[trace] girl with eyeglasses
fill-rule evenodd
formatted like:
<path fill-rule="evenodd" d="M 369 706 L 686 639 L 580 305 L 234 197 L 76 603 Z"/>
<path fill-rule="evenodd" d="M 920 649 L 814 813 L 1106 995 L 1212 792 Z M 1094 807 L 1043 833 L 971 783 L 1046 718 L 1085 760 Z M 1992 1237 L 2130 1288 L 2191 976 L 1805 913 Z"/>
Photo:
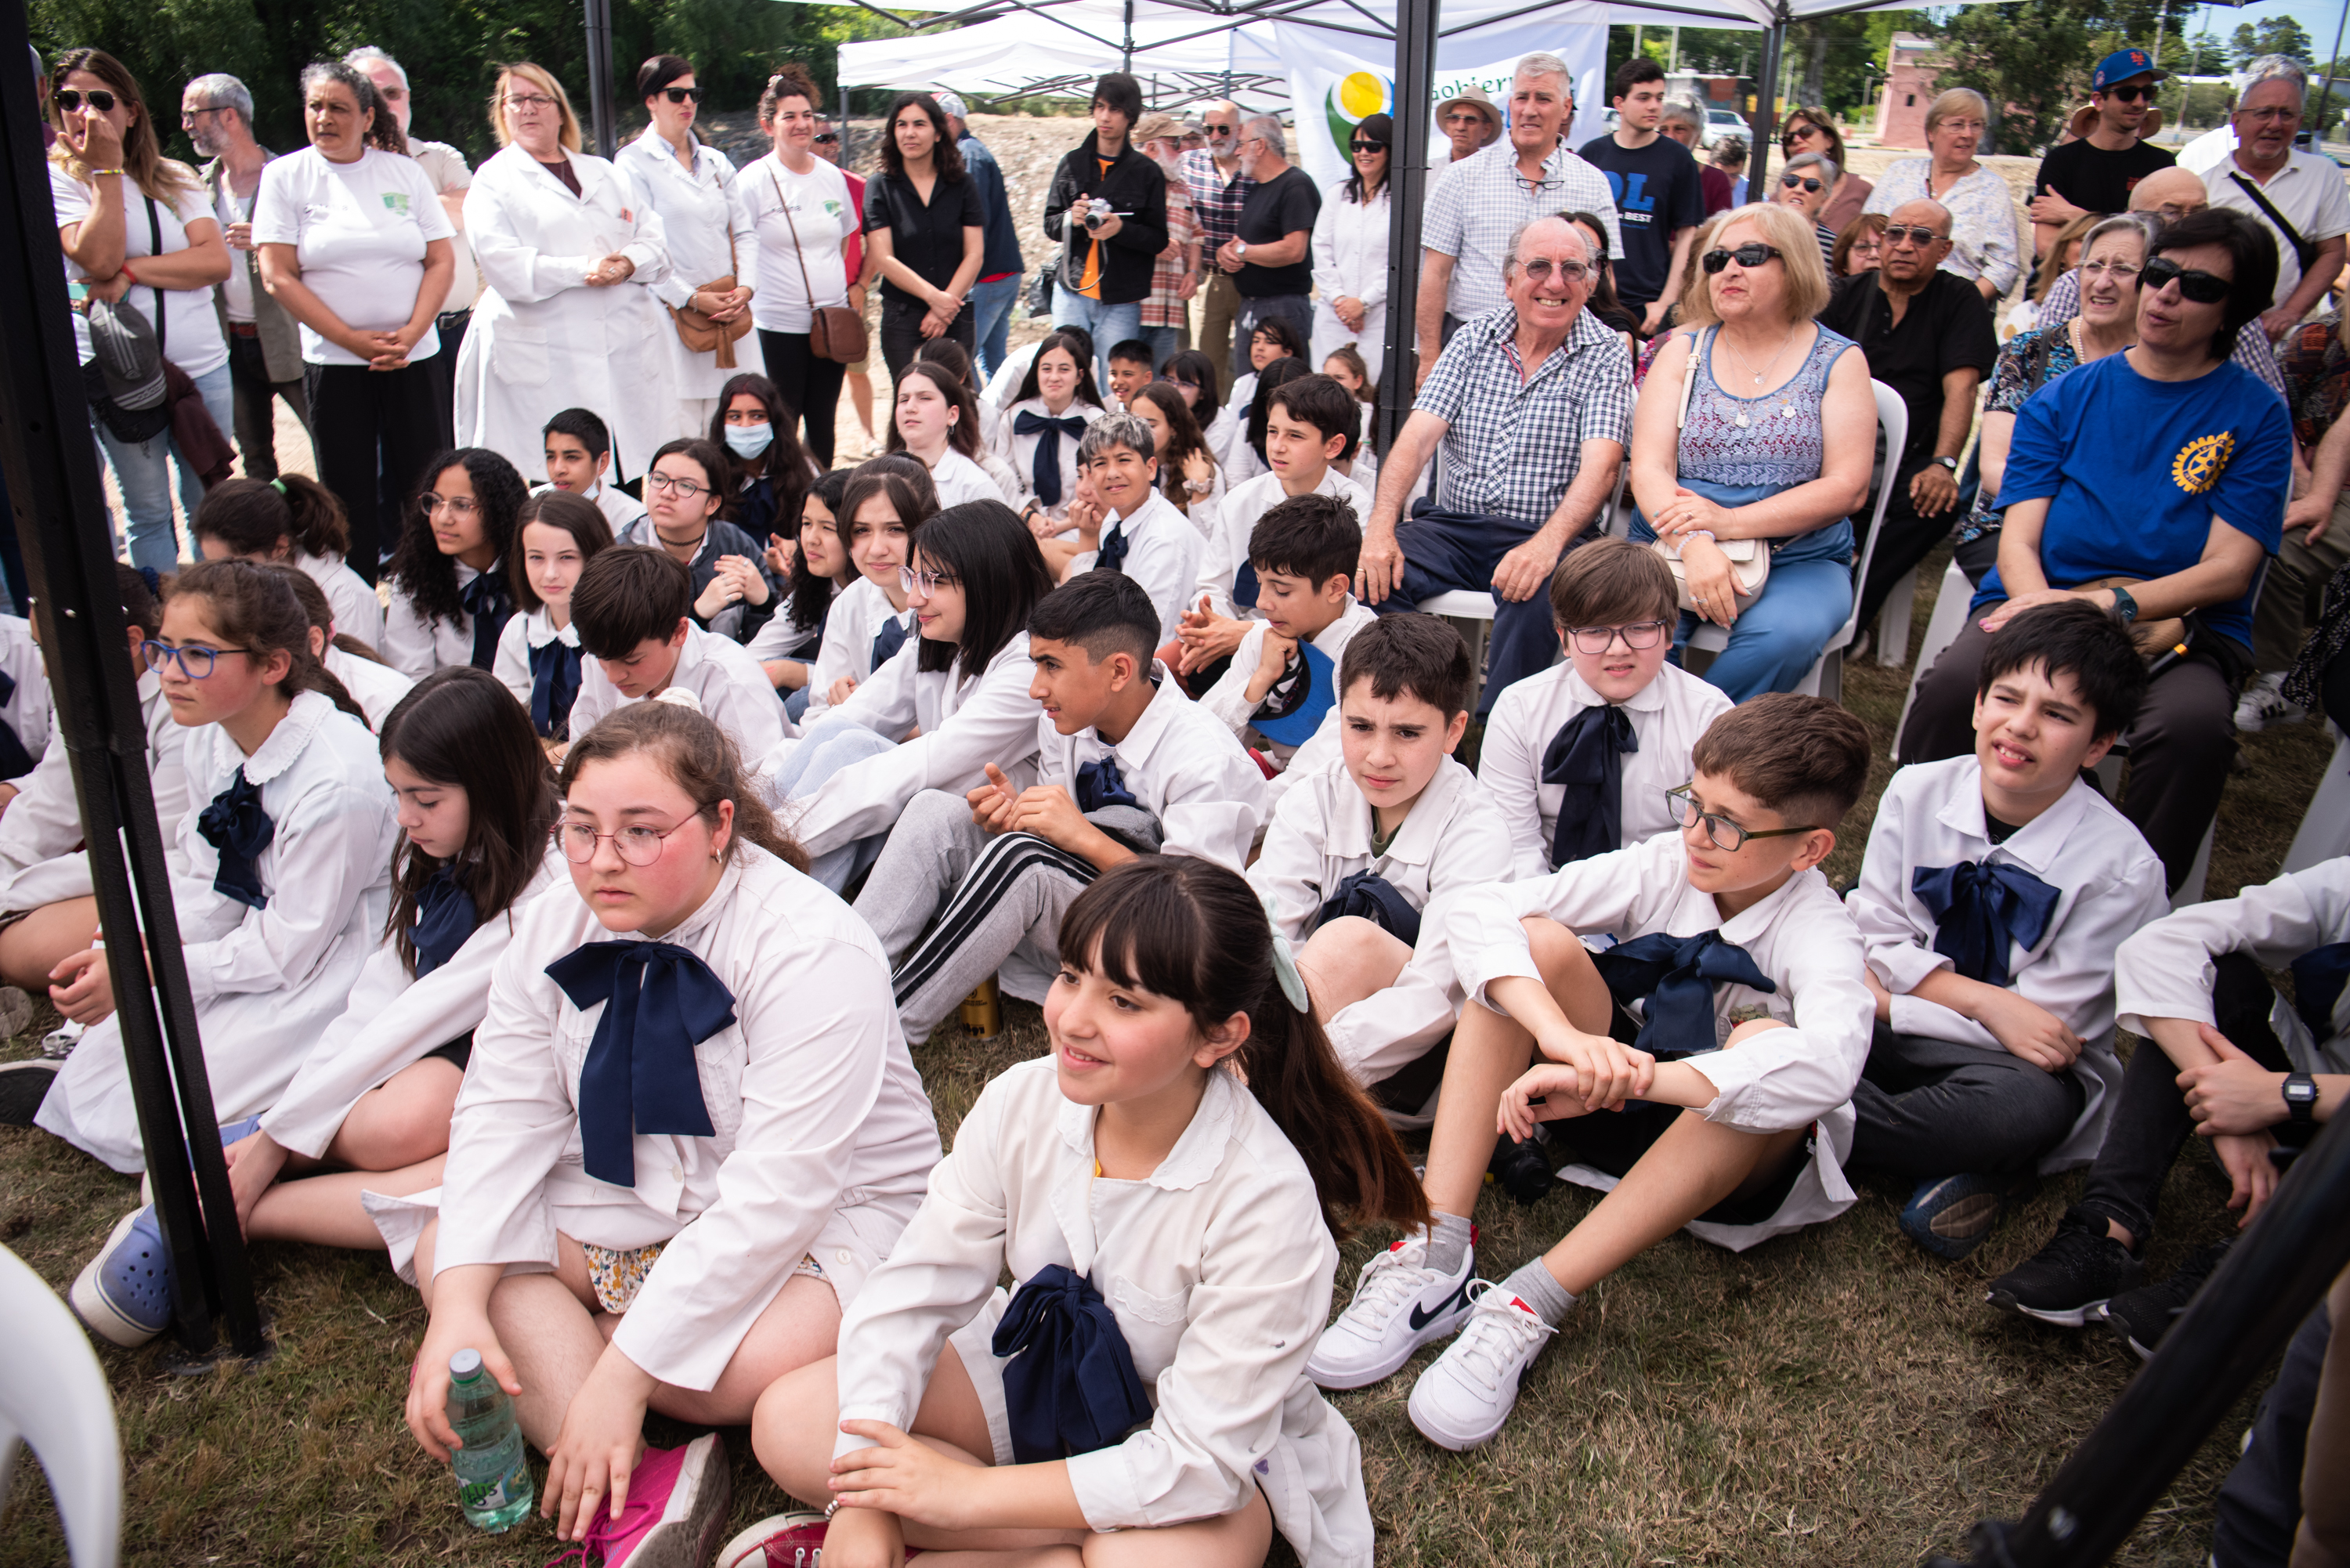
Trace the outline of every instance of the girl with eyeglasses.
<path fill-rule="evenodd" d="M 313 652 L 310 623 L 290 585 L 271 569 L 233 560 L 195 564 L 180 573 L 154 638 L 141 650 L 186 741 L 187 803 L 177 823 L 173 903 L 216 1116 L 225 1127 L 274 1105 L 320 1033 L 340 1014 L 385 922 L 395 804 L 362 711 Z M 50 994 L 66 1018 L 90 1027 L 48 1085 L 35 1122 L 122 1172 L 137 1173 L 146 1163 L 114 1008 L 109 953 L 94 945 L 58 964 Z M 171 1312 L 168 1290 L 143 1300 L 143 1338 L 161 1330 Z M 84 1303 L 85 1319 L 104 1333 L 108 1324 Z"/>
<path fill-rule="evenodd" d="M 414 494 L 407 525 L 386 569 L 391 584 L 380 650 L 393 667 L 418 680 L 440 667 L 469 663 L 484 670 L 492 669 L 498 640 L 514 607 L 504 571 L 527 487 L 514 465 L 496 452 L 475 447 L 441 452 L 425 466 Z"/>
<path fill-rule="evenodd" d="M 1781 131 L 1781 154 L 1788 160 L 1806 152 L 1825 155 L 1841 172 L 1829 183 L 1825 204 L 1814 210 L 1816 221 L 1837 232 L 1861 214 L 1874 190 L 1871 182 L 1850 171 L 1850 161 L 1834 117 L 1825 109 L 1808 107 L 1791 109 Z"/>
<path fill-rule="evenodd" d="M 1977 157 L 1990 119 L 1987 99 L 1970 88 L 1948 89 L 1934 99 L 1924 122 L 1930 156 L 1897 161 L 1885 171 L 1866 200 L 1865 211 L 1888 215 L 1908 202 L 1926 198 L 1938 202 L 1950 212 L 1952 249 L 1940 267 L 1973 282 L 1989 302 L 2002 298 L 2022 275 L 2026 249 L 2013 198 L 2002 176 L 1982 166 Z"/>
<path fill-rule="evenodd" d="M 702 93 L 691 61 L 665 53 L 646 59 L 636 74 L 636 93 L 650 119 L 643 134 L 620 147 L 613 162 L 634 180 L 648 207 L 658 215 L 670 264 L 668 275 L 650 288 L 672 318 L 664 339 L 679 406 L 669 434 L 698 434 L 711 424 L 730 376 L 762 370 L 757 338 L 748 330 L 754 284 L 741 269 L 745 254 L 754 254 L 758 240 L 747 215 L 737 209 L 730 192 L 738 176 L 730 159 L 701 139 L 695 130 Z M 674 318 L 686 309 L 729 332 L 719 348 L 697 349 L 685 344 Z"/>
<path fill-rule="evenodd" d="M 1352 129 L 1349 172 L 1335 192 L 1325 195 L 1312 232 L 1311 255 L 1316 299 L 1312 326 L 1310 363 L 1319 364 L 1341 345 L 1354 347 L 1367 364 L 1370 379 L 1377 380 L 1383 356 L 1388 268 L 1391 117 L 1382 113 L 1367 116 Z"/>
<path fill-rule="evenodd" d="M 690 569 L 694 593 L 691 614 L 697 627 L 746 643 L 775 611 L 781 585 L 769 576 L 761 545 L 732 523 L 731 466 L 723 451 L 705 440 L 692 439 L 666 441 L 653 456 L 644 484 L 645 514 L 619 534 L 618 543 L 657 547 Z"/>

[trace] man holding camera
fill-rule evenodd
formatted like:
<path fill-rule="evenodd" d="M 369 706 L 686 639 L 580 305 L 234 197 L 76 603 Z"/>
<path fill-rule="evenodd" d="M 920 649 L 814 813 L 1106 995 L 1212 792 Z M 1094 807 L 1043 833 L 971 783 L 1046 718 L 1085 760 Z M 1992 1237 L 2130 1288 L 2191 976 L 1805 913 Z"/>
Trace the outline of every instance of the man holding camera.
<path fill-rule="evenodd" d="M 1060 161 L 1043 213 L 1046 234 L 1065 248 L 1054 292 L 1053 324 L 1086 328 L 1097 348 L 1096 384 L 1107 385 L 1107 351 L 1116 344 L 1141 337 L 1140 306 L 1151 291 L 1156 258 L 1168 244 L 1165 177 L 1158 164 L 1129 144 L 1129 131 L 1143 109 L 1139 81 L 1130 74 L 1114 71 L 1099 78 L 1090 109 L 1096 130 Z"/>

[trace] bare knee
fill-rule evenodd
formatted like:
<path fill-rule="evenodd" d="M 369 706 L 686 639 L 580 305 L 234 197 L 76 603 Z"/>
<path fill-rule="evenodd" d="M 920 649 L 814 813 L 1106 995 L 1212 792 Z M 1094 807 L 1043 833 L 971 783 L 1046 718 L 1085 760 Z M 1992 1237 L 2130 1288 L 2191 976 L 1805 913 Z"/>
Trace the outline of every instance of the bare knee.
<path fill-rule="evenodd" d="M 1300 968 L 1323 980 L 1342 1006 L 1391 985 L 1411 958 L 1411 947 L 1368 919 L 1347 915 L 1325 923 L 1316 929 L 1297 956 Z"/>
<path fill-rule="evenodd" d="M 828 1480 L 837 1407 L 837 1362 L 832 1357 L 802 1366 L 776 1379 L 758 1397 L 751 1422 L 754 1450 L 764 1469 L 777 1484 L 802 1501 L 820 1503 L 829 1500 Z"/>

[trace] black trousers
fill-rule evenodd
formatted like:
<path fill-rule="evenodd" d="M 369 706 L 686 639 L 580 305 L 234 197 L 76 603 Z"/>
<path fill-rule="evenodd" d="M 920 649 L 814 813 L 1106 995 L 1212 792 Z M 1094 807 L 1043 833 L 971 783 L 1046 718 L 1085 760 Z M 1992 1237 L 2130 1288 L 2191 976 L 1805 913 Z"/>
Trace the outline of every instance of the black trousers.
<path fill-rule="evenodd" d="M 234 433 L 244 476 L 267 481 L 278 478 L 281 470 L 274 449 L 275 429 L 274 401 L 283 397 L 307 432 L 312 426 L 305 377 L 279 382 L 271 382 L 259 338 L 231 333 L 228 338 L 234 403 Z"/>
<path fill-rule="evenodd" d="M 1966 1172 L 2029 1174 L 2042 1157 L 2064 1140 L 2085 1106 L 2085 1087 L 2073 1070 L 2054 1074 L 2007 1052 L 1898 1033 L 1879 1021 L 1862 1077 L 1852 1096 L 1857 1124 L 1847 1168 L 1882 1169 L 1920 1180 Z"/>
<path fill-rule="evenodd" d="M 920 328 L 928 307 L 920 303 L 884 292 L 879 333 L 882 357 L 894 384 L 924 340 Z M 975 313 L 967 301 L 945 334 L 970 352 L 975 351 Z"/>
<path fill-rule="evenodd" d="M 804 444 L 823 468 L 831 467 L 835 450 L 835 422 L 847 366 L 813 354 L 809 333 L 780 333 L 760 328 L 758 334 L 768 378 L 775 382 L 786 404 L 799 415 L 805 431 Z"/>
<path fill-rule="evenodd" d="M 365 366 L 308 365 L 307 389 L 321 483 L 342 501 L 348 518 L 351 548 L 347 559 L 353 570 L 373 584 L 383 552 L 400 537 L 404 498 L 416 493 L 426 462 L 448 446 L 449 431 L 442 415 L 437 356 L 392 371 L 377 371 Z"/>
<path fill-rule="evenodd" d="M 1963 500 L 1949 511 L 1930 517 L 1918 514 L 1909 494 L 1909 483 L 1925 464 L 1903 464 L 1894 475 L 1894 492 L 1888 500 L 1870 566 L 1858 599 L 1856 628 L 1872 628 L 1895 583 L 1905 574 L 1919 565 L 1932 550 L 1964 521 L 1967 508 Z"/>

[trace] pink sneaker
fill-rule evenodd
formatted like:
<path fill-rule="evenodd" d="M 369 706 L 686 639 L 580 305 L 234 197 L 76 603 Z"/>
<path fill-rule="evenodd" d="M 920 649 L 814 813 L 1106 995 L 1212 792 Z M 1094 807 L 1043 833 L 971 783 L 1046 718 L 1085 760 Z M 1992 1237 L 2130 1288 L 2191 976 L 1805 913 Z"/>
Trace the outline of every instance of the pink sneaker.
<path fill-rule="evenodd" d="M 719 1551 L 712 1568 L 820 1568 L 827 1522 L 822 1512 L 794 1511 L 769 1517 L 742 1532 Z M 908 1562 L 922 1554 L 922 1549 L 908 1547 L 904 1554 Z"/>
<path fill-rule="evenodd" d="M 724 1521 L 731 1494 L 731 1474 L 723 1443 L 713 1432 L 675 1449 L 646 1449 L 631 1479 L 628 1500 L 619 1521 L 600 1509 L 582 1544 L 608 1568 L 702 1568 Z"/>

